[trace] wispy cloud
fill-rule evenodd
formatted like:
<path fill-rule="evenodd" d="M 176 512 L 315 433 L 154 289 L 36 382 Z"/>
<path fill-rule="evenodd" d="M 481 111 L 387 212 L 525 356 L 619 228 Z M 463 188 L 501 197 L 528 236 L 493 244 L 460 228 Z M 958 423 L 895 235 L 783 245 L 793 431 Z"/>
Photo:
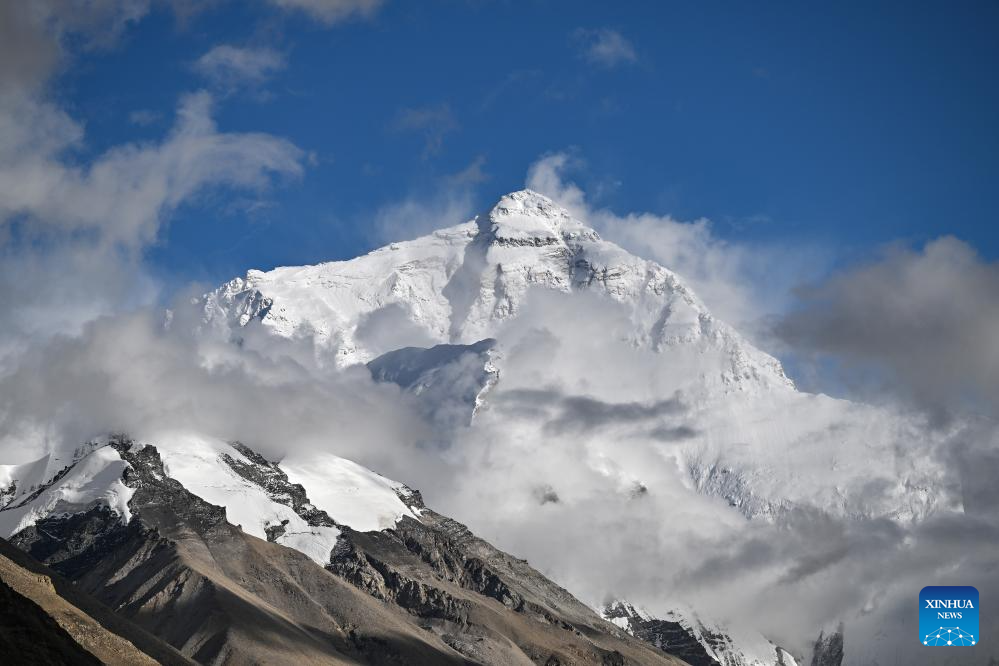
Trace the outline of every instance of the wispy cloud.
<path fill-rule="evenodd" d="M 610 28 L 603 28 L 591 29 L 579 28 L 572 32 L 572 39 L 580 51 L 580 55 L 590 63 L 607 68 L 613 68 L 621 65 L 635 63 L 638 59 L 638 55 L 633 44 L 618 31 Z"/>
<path fill-rule="evenodd" d="M 285 68 L 287 60 L 283 54 L 273 48 L 248 48 L 229 45 L 217 45 L 198 59 L 194 65 L 195 69 L 215 86 L 224 90 L 231 90 L 243 86 L 256 87 L 261 85 L 275 73 Z"/>
<path fill-rule="evenodd" d="M 372 16 L 384 4 L 383 0 L 270 0 L 271 4 L 275 5 L 284 9 L 302 11 L 319 22 L 329 25 L 353 18 L 366 18 Z"/>
<path fill-rule="evenodd" d="M 72 63 L 80 48 L 112 48 L 119 35 L 148 11 L 150 3 L 128 0 L 88 3 L 40 2 L 34 3 L 0 3 L 0 266 L 0 292 L 22 295 L 9 300 L 0 321 L 0 368 L 25 345 L 55 334 L 74 333 L 93 318 L 133 308 L 155 298 L 157 286 L 144 270 L 143 251 L 159 239 L 173 212 L 207 195 L 235 189 L 257 194 L 282 177 L 296 177 L 304 171 L 306 153 L 285 139 L 259 132 L 231 133 L 219 129 L 213 119 L 214 96 L 205 90 L 181 97 L 172 127 L 157 139 L 120 143 L 82 159 L 74 151 L 86 141 L 85 127 L 49 93 L 53 74 Z M 140 125 L 158 121 L 159 113 L 141 109 L 130 114 L 129 120 Z M 4 39 L 10 29 L 16 38 Z"/>
<path fill-rule="evenodd" d="M 451 185 L 460 187 L 474 185 L 488 181 L 491 176 L 485 171 L 486 157 L 483 155 L 479 155 L 463 169 L 446 177 L 446 182 Z"/>
<path fill-rule="evenodd" d="M 161 113 L 148 109 L 139 109 L 129 113 L 128 118 L 130 123 L 140 126 L 150 126 L 160 121 L 162 117 Z"/>
<path fill-rule="evenodd" d="M 21 137 L 13 137 L 16 143 L 37 147 L 34 151 L 18 151 L 0 162 L 0 220 L 16 216 L 28 217 L 36 227 L 65 232 L 88 230 L 98 232 L 105 241 L 135 248 L 153 241 L 165 216 L 204 188 L 213 186 L 266 187 L 273 175 L 301 175 L 304 153 L 288 141 L 261 133 L 220 133 L 211 117 L 213 98 L 205 91 L 182 98 L 174 127 L 161 144 L 125 145 L 112 149 L 87 166 L 63 163 L 58 156 L 61 148 L 82 136 L 82 130 L 66 116 L 50 106 L 25 103 L 13 110 L 14 119 L 20 118 Z M 37 121 L 47 115 L 47 125 L 58 123 L 64 135 L 60 139 L 51 137 L 47 145 L 31 141 L 32 132 L 43 131 L 29 116 Z"/>

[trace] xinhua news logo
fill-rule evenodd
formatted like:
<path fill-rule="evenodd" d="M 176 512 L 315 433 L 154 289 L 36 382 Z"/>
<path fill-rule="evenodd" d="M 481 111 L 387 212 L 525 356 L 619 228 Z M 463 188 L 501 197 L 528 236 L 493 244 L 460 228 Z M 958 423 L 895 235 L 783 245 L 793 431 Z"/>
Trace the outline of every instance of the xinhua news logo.
<path fill-rule="evenodd" d="M 973 586 L 927 586 L 921 590 L 919 598 L 919 620 L 920 642 L 926 646 L 956 647 L 976 645 L 979 641 L 979 591 Z"/>

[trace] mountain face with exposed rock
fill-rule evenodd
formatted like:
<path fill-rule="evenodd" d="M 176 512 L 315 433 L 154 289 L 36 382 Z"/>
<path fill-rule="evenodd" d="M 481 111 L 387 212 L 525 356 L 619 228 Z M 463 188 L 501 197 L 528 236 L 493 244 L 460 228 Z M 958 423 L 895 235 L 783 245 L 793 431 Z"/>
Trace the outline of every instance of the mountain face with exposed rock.
<path fill-rule="evenodd" d="M 707 624 L 691 611 L 686 612 L 675 610 L 668 613 L 665 618 L 657 618 L 625 601 L 616 601 L 605 605 L 602 611 L 603 617 L 635 636 L 654 645 L 664 652 L 679 657 L 692 666 L 767 666 L 774 664 L 781 666 L 798 666 L 798 663 L 788 651 L 757 635 L 732 635 L 731 630 L 725 627 Z"/>
<path fill-rule="evenodd" d="M 76 587 L 199 663 L 317 663 L 501 664 L 524 663 L 661 664 L 680 663 L 621 632 L 532 568 L 475 537 L 463 525 L 428 510 L 417 493 L 334 456 L 324 462 L 327 473 L 293 484 L 284 470 L 241 444 L 183 438 L 159 447 L 119 435 L 91 443 L 46 483 L 32 483 L 0 512 L 4 532 L 19 549 L 75 583 Z M 189 450 L 196 472 L 170 463 Z M 225 503 L 213 504 L 191 491 L 190 487 Z"/>
<path fill-rule="evenodd" d="M 881 409 L 798 391 L 777 361 L 716 317 L 677 273 L 614 245 L 547 198 L 527 190 L 509 194 L 476 219 L 346 261 L 248 272 L 197 299 L 196 335 L 257 352 L 306 339 L 318 373 L 366 373 L 377 387 L 390 387 L 424 422 L 416 448 L 425 454 L 423 467 L 444 469 L 436 479 L 400 460 L 388 478 L 341 456 L 336 432 L 324 448 L 234 441 L 179 424 L 147 439 L 105 434 L 22 465 L 0 465 L 0 535 L 178 653 L 199 663 L 660 664 L 751 666 L 852 663 L 842 631 L 815 641 L 820 626 L 785 634 L 747 614 L 721 622 L 689 603 L 671 557 L 688 541 L 724 539 L 726 531 L 821 515 L 831 520 L 910 524 L 961 506 L 938 465 L 915 442 L 927 441 L 920 423 Z M 670 519 L 679 509 L 691 519 L 680 539 Z M 421 479 L 431 507 L 413 489 Z"/>

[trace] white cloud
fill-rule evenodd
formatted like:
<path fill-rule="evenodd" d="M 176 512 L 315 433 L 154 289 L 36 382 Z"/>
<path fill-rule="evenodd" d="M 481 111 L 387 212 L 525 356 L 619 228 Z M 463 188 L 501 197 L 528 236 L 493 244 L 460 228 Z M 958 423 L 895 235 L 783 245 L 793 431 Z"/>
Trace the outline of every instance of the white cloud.
<path fill-rule="evenodd" d="M 364 18 L 372 16 L 383 4 L 383 0 L 270 0 L 272 4 L 284 9 L 302 11 L 316 20 L 328 25 L 355 17 Z"/>
<path fill-rule="evenodd" d="M 271 48 L 245 48 L 228 45 L 217 45 L 198 59 L 195 63 L 195 69 L 215 85 L 223 89 L 233 89 L 244 85 L 251 86 L 259 86 L 275 73 L 286 67 L 286 60 L 283 54 Z"/>
<path fill-rule="evenodd" d="M 618 31 L 608 28 L 589 29 L 579 28 L 572 33 L 573 40 L 579 48 L 582 56 L 588 61 L 594 64 L 609 68 L 637 62 L 638 56 L 633 44 Z"/>
<path fill-rule="evenodd" d="M 114 147 L 84 167 L 61 160 L 61 152 L 82 138 L 82 129 L 54 106 L 25 99 L 15 100 L 0 113 L 0 123 L 6 124 L 0 151 L 0 219 L 27 218 L 35 230 L 63 232 L 94 231 L 105 241 L 135 248 L 154 241 L 165 216 L 207 188 L 221 186 L 257 189 L 267 187 L 274 175 L 298 176 L 302 171 L 303 151 L 285 140 L 261 133 L 220 133 L 211 117 L 212 97 L 204 91 L 185 96 L 178 107 L 176 124 L 160 144 L 126 144 Z"/>
<path fill-rule="evenodd" d="M 158 297 L 158 285 L 146 274 L 142 261 L 143 250 L 159 238 L 159 232 L 176 209 L 222 187 L 261 191 L 280 177 L 295 177 L 302 173 L 304 153 L 287 140 L 261 133 L 230 133 L 219 131 L 212 118 L 213 97 L 204 91 L 181 98 L 173 127 L 159 140 L 118 144 L 93 157 L 87 157 L 84 127 L 55 102 L 48 85 L 61 67 L 70 66 L 81 49 L 111 48 L 122 32 L 150 9 L 146 0 L 103 0 L 75 3 L 40 0 L 34 3 L 0 3 L 0 291 L 9 295 L 0 318 L 0 369 L 30 345 L 59 334 L 78 334 L 85 324 L 96 317 L 149 304 Z M 143 110 L 132 114 L 130 120 L 144 124 L 157 119 L 158 114 Z"/>
<path fill-rule="evenodd" d="M 475 210 L 471 192 L 465 186 L 460 187 L 443 189 L 431 195 L 413 195 L 380 207 L 375 213 L 372 234 L 374 240 L 379 243 L 405 240 L 427 234 L 437 229 L 472 219 Z"/>

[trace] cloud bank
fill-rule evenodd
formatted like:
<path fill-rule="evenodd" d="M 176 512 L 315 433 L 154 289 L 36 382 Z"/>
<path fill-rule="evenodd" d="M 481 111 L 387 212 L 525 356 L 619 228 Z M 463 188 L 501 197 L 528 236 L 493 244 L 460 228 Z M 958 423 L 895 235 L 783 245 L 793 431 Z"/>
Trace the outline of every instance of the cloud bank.
<path fill-rule="evenodd" d="M 983 261 L 969 245 L 951 236 L 928 242 L 920 251 L 898 246 L 887 249 L 880 259 L 844 270 L 819 283 L 798 290 L 799 302 L 776 326 L 777 334 L 795 349 L 832 358 L 846 372 L 873 380 L 879 390 L 887 388 L 941 418 L 957 410 L 973 409 L 985 414 L 999 414 L 999 291 L 999 265 Z"/>

